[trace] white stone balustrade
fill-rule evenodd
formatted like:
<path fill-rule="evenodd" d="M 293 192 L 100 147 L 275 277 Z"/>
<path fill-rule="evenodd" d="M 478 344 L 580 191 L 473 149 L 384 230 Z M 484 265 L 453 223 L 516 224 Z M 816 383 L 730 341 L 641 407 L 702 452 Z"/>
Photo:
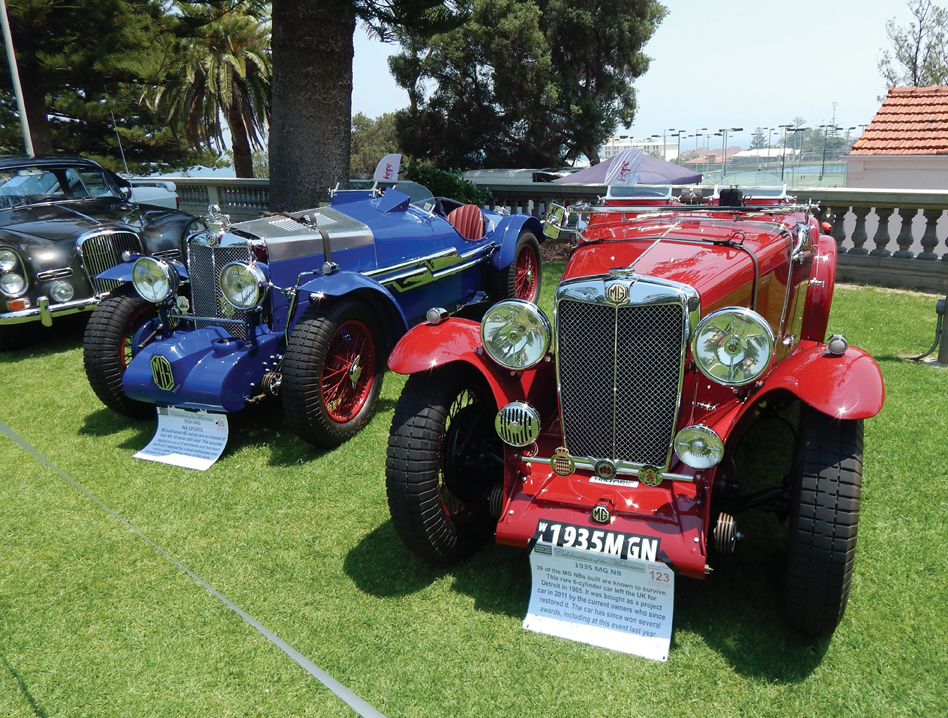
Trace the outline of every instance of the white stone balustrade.
<path fill-rule="evenodd" d="M 842 280 L 889 286 L 917 288 L 944 293 L 948 292 L 948 190 L 899 190 L 795 187 L 787 191 L 799 201 L 812 200 L 820 205 L 820 217 L 834 221 L 833 235 L 839 247 L 838 277 Z M 257 213 L 269 209 L 269 181 L 264 179 L 201 178 L 169 177 L 175 182 L 183 210 L 202 215 L 209 204 L 216 204 L 235 221 L 257 217 Z M 603 185 L 564 185 L 545 183 L 482 184 L 493 196 L 492 206 L 504 207 L 513 212 L 526 212 L 542 218 L 551 202 L 574 204 L 580 200 L 594 201 L 606 192 Z M 706 195 L 712 188 L 703 187 Z"/>

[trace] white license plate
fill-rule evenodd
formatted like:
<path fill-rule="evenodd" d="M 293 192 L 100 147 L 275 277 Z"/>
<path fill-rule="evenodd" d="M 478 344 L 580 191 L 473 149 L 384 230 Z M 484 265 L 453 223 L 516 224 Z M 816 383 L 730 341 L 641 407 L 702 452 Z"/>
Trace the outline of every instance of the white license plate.
<path fill-rule="evenodd" d="M 592 551 L 628 560 L 640 560 L 656 562 L 661 560 L 658 556 L 660 545 L 660 538 L 563 523 L 539 520 L 535 536 L 536 541 L 566 548 L 574 548 Z"/>

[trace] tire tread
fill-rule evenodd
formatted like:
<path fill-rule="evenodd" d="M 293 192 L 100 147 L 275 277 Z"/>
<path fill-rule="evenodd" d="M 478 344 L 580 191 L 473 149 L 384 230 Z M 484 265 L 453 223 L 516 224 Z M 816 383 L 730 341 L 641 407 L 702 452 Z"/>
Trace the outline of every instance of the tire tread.
<path fill-rule="evenodd" d="M 791 626 L 807 635 L 824 635 L 832 632 L 842 618 L 847 604 L 855 556 L 861 487 L 863 427 L 861 421 L 837 420 L 804 406 L 801 418 L 801 429 L 794 469 L 797 485 L 792 488 L 792 513 L 788 546 L 787 586 L 785 612 Z"/>

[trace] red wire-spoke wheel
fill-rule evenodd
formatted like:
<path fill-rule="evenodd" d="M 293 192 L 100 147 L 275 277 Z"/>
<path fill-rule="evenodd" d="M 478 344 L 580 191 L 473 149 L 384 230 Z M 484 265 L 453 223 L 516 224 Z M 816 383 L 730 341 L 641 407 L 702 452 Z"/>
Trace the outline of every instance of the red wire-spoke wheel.
<path fill-rule="evenodd" d="M 364 405 L 370 394 L 373 381 L 373 372 L 369 369 L 375 365 L 375 351 L 373 337 L 363 322 L 353 320 L 342 325 L 332 337 L 323 366 L 321 388 L 322 400 L 328 414 L 334 421 L 345 422 L 352 420 Z"/>
<path fill-rule="evenodd" d="M 426 559 L 440 563 L 449 563 L 465 558 L 493 536 L 498 518 L 490 512 L 490 498 L 503 484 L 503 446 L 492 425 L 497 409 L 494 398 L 482 376 L 470 367 L 450 365 L 409 377 L 396 407 L 389 438 L 386 466 L 386 485 L 389 508 L 396 531 L 408 548 Z"/>
<path fill-rule="evenodd" d="M 542 275 L 539 244 L 535 235 L 528 230 L 523 230 L 518 237 L 512 260 L 508 266 L 494 273 L 492 294 L 495 301 L 514 298 L 536 303 L 540 295 Z"/>
<path fill-rule="evenodd" d="M 152 404 L 132 400 L 125 394 L 122 383 L 123 376 L 134 355 L 133 343 L 136 335 L 143 326 L 158 314 L 156 307 L 135 294 L 112 294 L 101 301 L 93 312 L 86 327 L 83 345 L 83 357 L 85 370 L 92 389 L 102 403 L 114 411 L 132 418 L 146 418 L 154 415 L 155 409 Z"/>
<path fill-rule="evenodd" d="M 536 290 L 539 279 L 539 256 L 529 244 L 524 244 L 516 258 L 516 264 L 514 278 L 516 298 L 533 301 L 536 294 Z"/>
<path fill-rule="evenodd" d="M 382 335 L 379 322 L 371 308 L 356 299 L 344 298 L 333 302 L 321 302 L 311 305 L 294 328 L 284 357 L 280 392 L 288 424 L 305 441 L 322 448 L 332 448 L 351 438 L 371 418 L 382 386 L 385 352 L 378 342 Z"/>

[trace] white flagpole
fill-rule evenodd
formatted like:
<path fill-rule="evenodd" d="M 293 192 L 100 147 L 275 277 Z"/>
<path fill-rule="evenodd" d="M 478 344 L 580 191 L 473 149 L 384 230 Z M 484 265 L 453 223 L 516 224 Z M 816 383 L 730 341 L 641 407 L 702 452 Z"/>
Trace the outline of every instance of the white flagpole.
<path fill-rule="evenodd" d="M 25 106 L 23 100 L 22 91 L 8 18 L 5 0 L 0 0 L 0 19 L 3 31 L 5 48 L 8 59 L 19 115 L 20 123 L 27 155 L 31 157 L 35 156 Z"/>

